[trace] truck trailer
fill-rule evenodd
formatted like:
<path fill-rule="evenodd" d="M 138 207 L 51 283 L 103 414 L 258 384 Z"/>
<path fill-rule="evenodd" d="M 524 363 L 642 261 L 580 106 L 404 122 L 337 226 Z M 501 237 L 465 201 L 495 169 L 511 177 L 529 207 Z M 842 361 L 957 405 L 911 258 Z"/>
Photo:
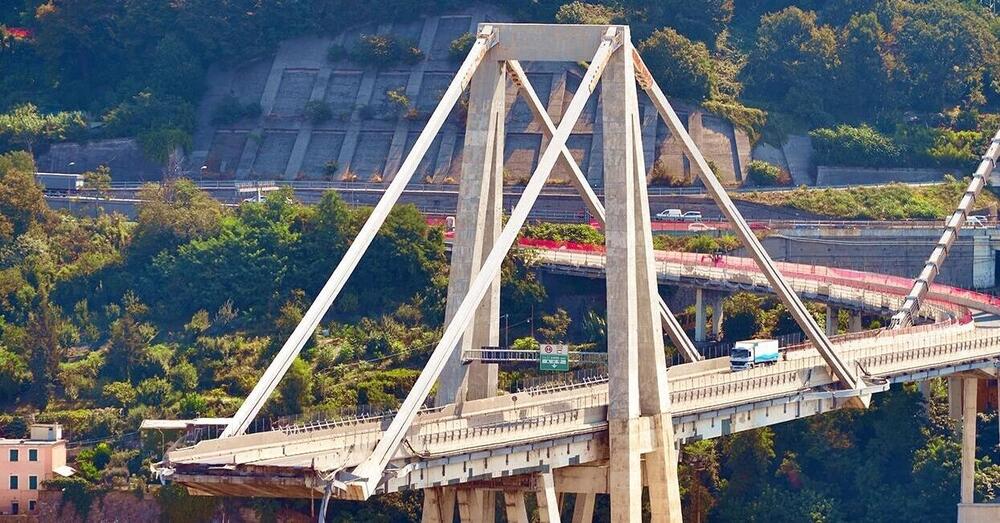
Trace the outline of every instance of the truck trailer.
<path fill-rule="evenodd" d="M 732 372 L 736 372 L 749 369 L 761 365 L 768 365 L 776 363 L 779 359 L 779 344 L 778 340 L 770 339 L 755 339 L 736 342 L 731 351 L 730 363 Z"/>
<path fill-rule="evenodd" d="M 80 191 L 84 186 L 83 176 L 79 174 L 55 173 L 36 173 L 35 178 L 37 183 L 42 186 L 45 192 L 56 192 L 60 193 Z"/>

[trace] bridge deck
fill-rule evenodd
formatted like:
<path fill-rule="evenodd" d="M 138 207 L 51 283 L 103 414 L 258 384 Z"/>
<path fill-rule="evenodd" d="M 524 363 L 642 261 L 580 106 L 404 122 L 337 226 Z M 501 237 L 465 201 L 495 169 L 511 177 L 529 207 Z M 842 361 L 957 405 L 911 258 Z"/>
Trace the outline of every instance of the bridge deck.
<path fill-rule="evenodd" d="M 606 459 L 607 386 L 601 382 L 562 390 L 527 392 L 467 402 L 458 414 L 453 406 L 421 415 L 414 424 L 401 451 L 392 462 L 398 474 L 388 479 L 382 488 L 391 491 L 497 478 L 511 469 L 511 460 L 523 460 L 526 468 L 571 466 Z M 381 435 L 384 420 L 322 428 L 289 427 L 282 430 L 200 442 L 193 447 L 171 451 L 167 459 L 175 480 L 207 493 L 238 495 L 263 495 L 252 485 L 268 485 L 269 495 L 312 496 L 321 488 L 321 473 L 352 468 L 370 454 Z M 842 397 L 830 387 L 835 381 L 814 349 L 805 346 L 787 352 L 784 362 L 732 374 L 723 359 L 676 366 L 669 373 L 676 437 L 682 441 L 707 438 L 845 407 L 850 398 Z M 871 393 L 885 390 L 885 380 L 915 379 L 993 365 L 993 359 L 1000 356 L 1000 330 L 981 328 L 970 322 L 951 321 L 894 331 L 880 330 L 834 338 L 839 354 L 868 373 Z M 272 491 L 273 480 L 285 486 Z"/>

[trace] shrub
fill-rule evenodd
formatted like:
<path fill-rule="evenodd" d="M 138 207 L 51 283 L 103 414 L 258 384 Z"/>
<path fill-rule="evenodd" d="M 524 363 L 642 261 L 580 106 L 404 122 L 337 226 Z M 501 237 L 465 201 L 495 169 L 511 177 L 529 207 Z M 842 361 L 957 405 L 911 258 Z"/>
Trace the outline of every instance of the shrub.
<path fill-rule="evenodd" d="M 161 128 L 141 133 L 138 136 L 138 141 L 145 157 L 161 164 L 164 164 L 175 150 L 180 149 L 185 151 L 189 150 L 192 144 L 192 137 L 187 131 L 177 128 Z"/>
<path fill-rule="evenodd" d="M 405 88 L 401 87 L 399 88 L 386 91 L 386 97 L 395 115 L 406 113 L 410 108 L 410 100 L 405 93 Z"/>
<path fill-rule="evenodd" d="M 664 162 L 656 162 L 650 170 L 648 181 L 649 185 L 654 186 L 683 187 L 690 186 L 694 180 L 694 175 L 682 172 L 678 173 L 669 169 Z"/>
<path fill-rule="evenodd" d="M 254 102 L 243 104 L 236 96 L 228 95 L 221 100 L 214 110 L 211 122 L 215 125 L 229 125 L 245 119 L 258 117 L 262 111 L 259 102 Z"/>
<path fill-rule="evenodd" d="M 622 18 L 624 14 L 620 8 L 596 4 L 592 4 L 579 1 L 575 1 L 570 3 L 560 6 L 555 15 L 556 22 L 562 24 L 581 24 L 604 25 L 612 24 L 617 20 Z"/>
<path fill-rule="evenodd" d="M 466 32 L 461 35 L 452 41 L 449 47 L 449 59 L 454 62 L 459 63 L 463 61 L 470 51 L 477 37 L 472 32 Z"/>
<path fill-rule="evenodd" d="M 411 42 L 401 41 L 390 35 L 362 35 L 350 53 L 350 58 L 356 63 L 363 65 L 370 65 L 378 69 L 390 67 L 401 64 L 413 65 L 423 59 L 423 52 Z"/>
<path fill-rule="evenodd" d="M 333 116 L 331 108 L 326 102 L 319 100 L 313 100 L 306 103 L 304 109 L 305 117 L 314 125 L 318 125 L 330 120 Z"/>
<path fill-rule="evenodd" d="M 330 160 L 324 163 L 323 171 L 325 176 L 330 177 L 335 176 L 340 167 L 338 162 L 335 160 Z"/>
<path fill-rule="evenodd" d="M 753 160 L 748 164 L 747 178 L 750 182 L 756 185 L 764 186 L 787 185 L 791 183 L 791 178 L 789 174 L 778 166 L 759 160 Z"/>
<path fill-rule="evenodd" d="M 522 230 L 525 237 L 545 240 L 570 242 L 575 243 L 594 245 L 603 245 L 605 241 L 604 235 L 593 227 L 587 224 L 561 224 L 544 222 L 534 225 L 527 226 Z"/>
<path fill-rule="evenodd" d="M 882 167 L 898 165 L 903 153 L 893 139 L 882 134 L 867 125 L 856 127 L 840 125 L 832 129 L 828 128 L 818 129 L 810 132 L 815 152 L 815 160 L 818 165 L 840 165 L 864 167 Z"/>

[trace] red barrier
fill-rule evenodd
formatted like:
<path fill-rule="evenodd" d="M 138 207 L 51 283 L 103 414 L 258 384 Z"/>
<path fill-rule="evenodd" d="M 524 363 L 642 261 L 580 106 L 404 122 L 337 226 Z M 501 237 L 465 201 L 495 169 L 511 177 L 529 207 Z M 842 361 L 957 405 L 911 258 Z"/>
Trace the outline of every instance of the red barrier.
<path fill-rule="evenodd" d="M 783 275 L 808 280 L 839 285 L 897 296 L 906 296 L 912 285 L 912 280 L 902 277 L 849 269 L 845 269 L 785 262 L 775 262 L 776 266 Z M 693 253 L 669 251 L 656 251 L 655 256 L 657 260 L 689 265 L 704 266 L 753 272 L 760 272 L 755 262 L 751 258 L 699 253 Z M 518 244 L 524 247 L 561 251 L 570 251 L 597 254 L 603 254 L 605 250 L 603 245 L 584 244 L 571 242 L 528 238 L 521 238 Z M 931 292 L 935 294 L 988 305 L 1000 308 L 1000 298 L 985 294 L 946 285 L 934 284 Z M 964 305 L 947 300 L 930 299 L 931 303 L 942 303 L 964 307 Z M 971 315 L 966 311 L 963 317 L 968 316 L 971 322 Z"/>

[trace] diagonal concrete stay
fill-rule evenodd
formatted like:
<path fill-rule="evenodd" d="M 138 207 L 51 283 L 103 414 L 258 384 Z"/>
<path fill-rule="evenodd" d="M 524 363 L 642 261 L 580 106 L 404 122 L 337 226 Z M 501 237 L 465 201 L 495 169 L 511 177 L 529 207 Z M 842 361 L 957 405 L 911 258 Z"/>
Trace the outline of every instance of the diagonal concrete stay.
<path fill-rule="evenodd" d="M 488 50 L 497 43 L 492 26 L 482 27 L 470 52 L 443 96 L 397 174 L 374 209 L 332 274 L 294 330 L 243 403 L 219 438 L 225 438 L 243 433 L 263 406 L 320 322 L 358 264 L 415 171 L 427 150 Z"/>
<path fill-rule="evenodd" d="M 552 139 L 542 155 L 521 196 L 496 242 L 469 287 L 469 292 L 463 299 L 422 371 L 371 455 L 344 478 L 350 499 L 368 499 L 381 481 L 386 467 L 397 451 L 420 408 L 469 323 L 495 277 L 499 272 L 502 262 L 527 218 L 574 126 L 613 52 L 622 45 L 621 28 L 613 26 L 607 28 L 587 71 Z"/>
<path fill-rule="evenodd" d="M 899 311 L 892 317 L 890 326 L 894 329 L 906 327 L 912 324 L 913 315 L 918 311 L 920 303 L 929 291 L 932 283 L 938 274 L 951 247 L 957 238 L 960 230 L 964 225 L 969 212 L 973 210 L 972 205 L 987 183 L 1000 155 L 1000 130 L 998 130 L 974 173 L 967 189 L 953 214 L 946 220 L 945 229 L 920 273 L 914 281 L 912 287 Z"/>
<path fill-rule="evenodd" d="M 554 132 L 555 126 L 530 83 L 519 62 L 515 60 L 508 60 L 507 65 L 513 82 L 518 88 L 523 98 L 532 112 L 535 120 L 542 124 L 543 134 L 549 139 Z M 561 154 L 561 159 L 569 168 L 572 174 L 571 182 L 578 191 L 590 212 L 601 226 L 605 227 L 606 209 L 593 190 L 584 174 L 568 149 L 564 148 Z M 663 328 L 686 360 L 690 362 L 703 360 L 703 356 L 699 353 L 661 296 L 657 295 L 659 314 Z"/>
<path fill-rule="evenodd" d="M 648 95 L 673 134 L 679 138 L 688 156 L 698 167 L 697 172 L 707 191 L 730 223 L 741 242 L 770 283 L 797 323 L 830 367 L 844 388 L 858 390 L 863 385 L 856 372 L 844 363 L 834 349 L 829 339 L 778 270 L 740 213 L 711 169 L 647 68 L 638 52 L 634 50 L 632 56 L 636 69 L 636 79 Z"/>

